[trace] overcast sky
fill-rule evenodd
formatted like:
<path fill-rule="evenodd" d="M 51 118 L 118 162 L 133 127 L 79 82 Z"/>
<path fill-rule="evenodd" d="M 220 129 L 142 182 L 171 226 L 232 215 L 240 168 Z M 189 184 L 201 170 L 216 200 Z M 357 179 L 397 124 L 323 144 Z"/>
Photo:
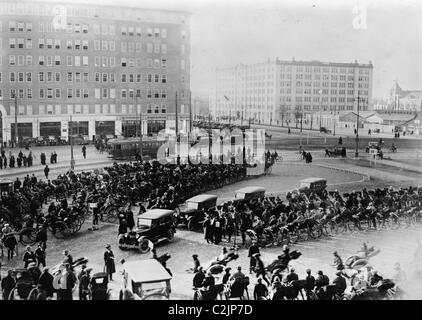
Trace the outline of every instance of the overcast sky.
<path fill-rule="evenodd" d="M 215 67 L 233 66 L 238 63 L 252 63 L 264 61 L 270 58 L 305 60 L 319 60 L 329 62 L 351 62 L 355 60 L 362 63 L 372 62 L 374 66 L 373 81 L 373 97 L 386 97 L 394 79 L 398 79 L 403 89 L 422 89 L 422 0 L 374 0 L 370 1 L 344 0 L 297 0 L 293 1 L 277 0 L 181 0 L 177 1 L 173 0 L 68 0 L 64 2 L 85 2 L 153 8 L 189 10 L 192 14 L 191 23 L 191 87 L 194 94 L 212 94 L 215 80 Z M 353 12 L 353 8 L 358 5 L 365 6 L 367 15 L 366 29 L 355 29 L 352 24 L 356 16 Z"/>

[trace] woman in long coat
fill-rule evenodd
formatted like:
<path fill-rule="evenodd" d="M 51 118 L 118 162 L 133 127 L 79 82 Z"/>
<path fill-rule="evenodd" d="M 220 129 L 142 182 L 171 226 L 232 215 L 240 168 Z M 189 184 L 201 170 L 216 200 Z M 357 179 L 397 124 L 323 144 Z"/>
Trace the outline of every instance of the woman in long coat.
<path fill-rule="evenodd" d="M 204 237 L 207 242 L 208 243 L 213 242 L 213 229 L 210 218 L 208 217 L 207 216 L 203 224 L 204 232 Z"/>
<path fill-rule="evenodd" d="M 111 249 L 111 246 L 109 245 L 106 246 L 106 251 L 104 252 L 105 270 L 109 276 L 111 282 L 113 280 L 112 278 L 112 274 L 116 272 L 115 267 L 114 259 L 114 255 Z"/>

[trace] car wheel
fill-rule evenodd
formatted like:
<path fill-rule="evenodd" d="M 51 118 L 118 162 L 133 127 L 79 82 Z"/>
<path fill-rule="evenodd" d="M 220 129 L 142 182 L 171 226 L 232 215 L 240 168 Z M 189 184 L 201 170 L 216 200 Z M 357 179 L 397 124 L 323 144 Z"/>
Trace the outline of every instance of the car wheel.
<path fill-rule="evenodd" d="M 149 243 L 148 239 L 144 237 L 141 237 L 139 240 L 139 245 L 138 247 L 140 252 L 144 254 L 148 252 L 150 250 Z"/>
<path fill-rule="evenodd" d="M 168 240 L 169 242 L 173 242 L 174 240 L 174 230 L 170 229 L 168 233 Z"/>
<path fill-rule="evenodd" d="M 187 228 L 189 231 L 193 231 L 195 227 L 195 224 L 193 219 L 190 219 L 187 224 Z"/>

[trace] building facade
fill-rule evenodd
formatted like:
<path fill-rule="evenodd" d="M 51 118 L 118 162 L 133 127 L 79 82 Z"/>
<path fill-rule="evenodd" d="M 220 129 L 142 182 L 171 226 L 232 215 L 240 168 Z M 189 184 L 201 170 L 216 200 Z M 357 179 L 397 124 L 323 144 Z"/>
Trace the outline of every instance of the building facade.
<path fill-rule="evenodd" d="M 328 63 L 316 61 L 284 61 L 277 59 L 273 61 L 249 65 L 241 64 L 230 68 L 218 69 L 216 73 L 216 83 L 215 102 L 212 111 L 214 117 L 230 117 L 241 118 L 261 123 L 283 123 L 293 121 L 300 116 L 307 121 L 319 121 L 319 113 L 328 111 L 335 115 L 357 109 L 359 97 L 359 110 L 364 111 L 370 109 L 372 96 L 372 76 L 373 66 L 371 62 L 367 64 L 351 63 Z"/>
<path fill-rule="evenodd" d="M 403 90 L 400 86 L 397 81 L 395 81 L 393 87 L 390 91 L 389 109 L 392 110 L 411 111 L 418 112 L 422 111 L 422 90 Z"/>
<path fill-rule="evenodd" d="M 176 108 L 177 104 L 181 131 L 189 126 L 190 54 L 190 44 L 189 13 L 185 12 L 83 4 L 63 4 L 40 2 L 0 2 L 0 136 L 3 141 L 15 140 L 15 127 L 17 122 L 17 137 L 60 136 L 67 138 L 70 133 L 83 135 L 91 139 L 94 135 L 101 134 L 130 136 L 135 133 L 136 124 L 140 123 L 144 134 L 157 132 L 163 128 L 175 128 Z"/>

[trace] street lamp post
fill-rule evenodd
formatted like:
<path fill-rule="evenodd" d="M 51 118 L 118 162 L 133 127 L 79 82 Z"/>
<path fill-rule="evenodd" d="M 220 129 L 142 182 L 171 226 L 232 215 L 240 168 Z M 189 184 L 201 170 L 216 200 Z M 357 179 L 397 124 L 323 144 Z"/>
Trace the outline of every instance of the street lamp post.
<path fill-rule="evenodd" d="M 75 164 L 73 148 L 73 123 L 72 116 L 70 116 L 70 139 L 71 155 L 71 159 L 70 164 L 71 170 L 74 170 Z"/>
<path fill-rule="evenodd" d="M 334 120 L 333 127 L 333 136 L 335 136 L 336 120 L 336 104 L 334 107 L 334 113 L 333 122 Z"/>

